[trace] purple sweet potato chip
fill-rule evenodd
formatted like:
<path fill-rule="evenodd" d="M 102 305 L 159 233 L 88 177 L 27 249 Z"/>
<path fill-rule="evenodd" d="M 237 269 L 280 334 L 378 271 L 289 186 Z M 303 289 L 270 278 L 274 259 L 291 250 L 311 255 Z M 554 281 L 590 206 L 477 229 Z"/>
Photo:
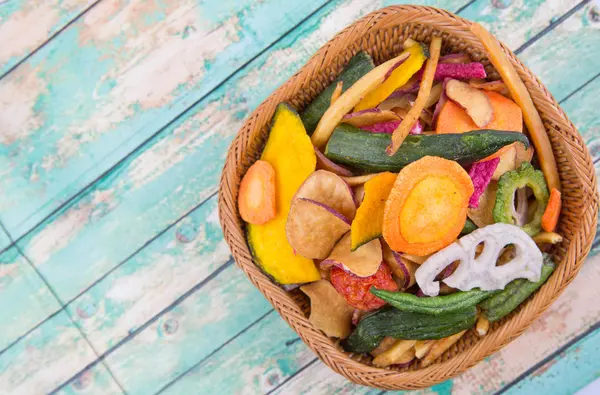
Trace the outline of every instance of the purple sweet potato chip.
<path fill-rule="evenodd" d="M 496 169 L 500 161 L 499 157 L 490 160 L 473 164 L 469 171 L 469 175 L 473 181 L 474 191 L 469 200 L 469 208 L 477 208 L 479 205 L 479 199 L 489 184 Z"/>
<path fill-rule="evenodd" d="M 383 122 L 371 125 L 366 126 L 362 126 L 361 129 L 364 130 L 369 131 L 373 133 L 379 133 L 392 134 L 396 128 L 400 125 L 400 120 L 395 121 Z M 423 131 L 423 126 L 421 122 L 417 120 L 411 129 L 409 134 L 421 134 Z"/>
<path fill-rule="evenodd" d="M 478 79 L 482 79 L 487 77 L 484 67 L 480 62 L 473 62 L 471 63 L 439 63 L 437 66 L 434 78 L 437 81 L 441 81 L 447 78 L 462 80 L 466 80 L 474 78 Z M 417 76 L 421 77 L 422 73 Z"/>

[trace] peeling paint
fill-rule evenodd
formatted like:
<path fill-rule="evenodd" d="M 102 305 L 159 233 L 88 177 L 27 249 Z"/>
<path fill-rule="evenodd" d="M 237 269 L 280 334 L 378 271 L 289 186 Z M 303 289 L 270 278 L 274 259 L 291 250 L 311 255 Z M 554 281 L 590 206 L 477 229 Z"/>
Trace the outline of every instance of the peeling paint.
<path fill-rule="evenodd" d="M 42 44 L 53 34 L 65 25 L 74 17 L 84 10 L 94 0 L 50 0 L 35 2 L 24 0 L 11 0 L 11 4 L 4 4 L 0 10 L 0 58 L 0 75 L 7 71 Z"/>
<path fill-rule="evenodd" d="M 39 78 L 35 70 L 28 66 L 23 66 L 9 78 L 0 81 L 0 144 L 9 145 L 26 138 L 31 132 L 41 127 L 44 121 L 43 117 L 35 108 L 41 94 L 47 92 L 44 80 Z"/>

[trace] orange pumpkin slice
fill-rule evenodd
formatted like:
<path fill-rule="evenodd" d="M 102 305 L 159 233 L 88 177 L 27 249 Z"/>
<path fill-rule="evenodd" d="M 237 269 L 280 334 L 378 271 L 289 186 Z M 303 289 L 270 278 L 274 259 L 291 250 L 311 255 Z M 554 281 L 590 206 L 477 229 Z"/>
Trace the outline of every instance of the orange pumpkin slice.
<path fill-rule="evenodd" d="M 472 182 L 466 171 L 456 162 L 437 157 L 426 156 L 402 169 L 397 178 L 386 203 L 384 212 L 383 231 L 384 238 L 392 250 L 422 256 L 438 251 L 455 241 L 463 227 L 466 220 L 469 199 L 474 191 Z"/>
<path fill-rule="evenodd" d="M 364 184 L 364 198 L 356 213 L 356 216 L 352 223 L 351 230 L 352 250 L 354 251 L 362 245 L 372 240 L 380 237 L 382 233 L 383 215 L 386 200 L 394 184 L 397 175 L 389 172 L 385 172 L 378 175 Z"/>

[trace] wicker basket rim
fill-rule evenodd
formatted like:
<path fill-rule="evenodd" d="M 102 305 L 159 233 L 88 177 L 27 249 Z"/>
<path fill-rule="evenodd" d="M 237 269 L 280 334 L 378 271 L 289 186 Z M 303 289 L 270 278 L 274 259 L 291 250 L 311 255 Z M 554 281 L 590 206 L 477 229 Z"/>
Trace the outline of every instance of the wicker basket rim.
<path fill-rule="evenodd" d="M 485 59 L 483 47 L 469 30 L 470 22 L 447 11 L 432 7 L 402 5 L 387 7 L 368 14 L 344 29 L 324 45 L 302 68 L 275 91 L 251 114 L 231 144 L 221 178 L 219 193 L 219 213 L 224 235 L 237 264 L 280 314 L 325 364 L 355 383 L 386 389 L 415 389 L 430 386 L 445 380 L 467 369 L 501 348 L 518 336 L 556 299 L 577 274 L 589 251 L 595 234 L 598 209 L 597 185 L 592 160 L 581 137 L 556 101 L 539 80 L 516 57 L 505 45 L 501 44 L 526 85 L 543 119 L 551 140 L 560 171 L 565 207 L 561 218 L 560 229 L 566 240 L 556 253 L 561 258 L 557 270 L 543 287 L 515 313 L 503 321 L 487 336 L 463 347 L 451 349 L 442 361 L 425 368 L 402 372 L 374 367 L 355 360 L 310 323 L 299 305 L 284 291 L 273 283 L 254 263 L 245 236 L 244 227 L 237 211 L 237 191 L 241 177 L 255 158 L 266 136 L 265 131 L 278 103 L 291 100 L 309 89 L 309 85 L 330 69 L 338 71 L 351 55 L 349 48 L 377 51 L 387 48 L 396 33 L 405 30 L 407 35 L 420 34 L 426 37 L 434 32 L 453 42 L 453 47 L 479 54 L 479 59 Z"/>

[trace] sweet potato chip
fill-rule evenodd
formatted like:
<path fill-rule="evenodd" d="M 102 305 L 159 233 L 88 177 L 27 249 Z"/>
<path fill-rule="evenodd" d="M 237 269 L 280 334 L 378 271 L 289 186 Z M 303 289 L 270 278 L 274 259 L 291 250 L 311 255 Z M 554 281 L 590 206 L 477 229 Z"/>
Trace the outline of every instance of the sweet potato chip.
<path fill-rule="evenodd" d="M 351 234 L 349 231 L 335 246 L 327 258 L 323 263 L 342 267 L 343 269 L 360 277 L 366 277 L 371 276 L 376 273 L 382 261 L 382 246 L 379 239 L 375 239 L 365 244 L 351 252 Z"/>
<path fill-rule="evenodd" d="M 293 200 L 286 224 L 286 235 L 289 243 L 298 255 L 312 259 L 323 259 L 327 257 L 335 245 L 342 236 L 350 230 L 350 222 L 343 216 L 331 208 L 318 202 L 308 199 L 301 198 Z"/>
<path fill-rule="evenodd" d="M 449 99 L 456 103 L 466 111 L 476 125 L 481 128 L 491 123 L 494 118 L 494 110 L 488 97 L 481 91 L 471 86 L 467 83 L 456 80 L 449 80 L 446 84 L 446 93 Z"/>
<path fill-rule="evenodd" d="M 319 170 L 310 175 L 298 190 L 295 196 L 296 199 L 301 198 L 310 199 L 328 206 L 345 217 L 350 220 L 354 218 L 356 210 L 356 205 L 354 204 L 353 193 L 348 184 L 339 176 L 331 172 L 324 170 Z"/>
<path fill-rule="evenodd" d="M 472 79 L 468 81 L 472 87 L 486 91 L 491 91 L 499 93 L 506 97 L 511 97 L 506 86 L 503 81 L 499 80 L 495 81 L 489 81 L 476 79 Z"/>
<path fill-rule="evenodd" d="M 363 201 L 365 195 L 365 191 L 364 184 L 357 185 L 359 186 L 354 187 L 354 200 L 357 207 L 360 207 Z"/>
<path fill-rule="evenodd" d="M 391 250 L 388 245 L 382 242 L 384 261 L 390 268 L 394 276 L 397 280 L 400 289 L 404 290 L 410 287 L 416 283 L 415 273 L 419 266 L 418 264 L 402 257 L 402 255 Z"/>
<path fill-rule="evenodd" d="M 477 208 L 479 205 L 479 198 L 487 188 L 500 162 L 500 158 L 495 158 L 490 160 L 476 163 L 474 163 L 469 171 L 469 175 L 473 183 L 474 191 L 469 200 L 469 208 Z"/>
<path fill-rule="evenodd" d="M 497 185 L 497 181 L 491 181 L 479 199 L 479 206 L 476 208 L 469 208 L 466 215 L 480 228 L 490 225 L 494 223 L 493 214 L 492 212 L 495 204 Z"/>
<path fill-rule="evenodd" d="M 340 176 L 344 176 L 349 177 L 353 176 L 352 172 L 344 167 L 335 163 L 328 158 L 315 147 L 315 150 L 317 162 L 317 169 L 320 169 L 328 171 Z"/>
<path fill-rule="evenodd" d="M 349 177 L 342 177 L 343 181 L 345 181 L 349 186 L 354 187 L 365 184 L 368 181 L 383 173 L 371 173 L 373 174 L 368 174 L 359 176 Z"/>
<path fill-rule="evenodd" d="M 507 146 L 509 148 L 499 156 L 499 162 L 492 176 L 492 179 L 498 181 L 501 176 L 505 173 L 509 171 L 515 170 L 517 168 L 516 163 L 517 150 L 517 146 L 523 144 L 515 144 Z M 523 148 L 524 152 L 526 150 Z"/>
<path fill-rule="evenodd" d="M 399 117 L 393 111 L 387 110 L 383 111 L 377 108 L 373 108 L 375 109 L 366 110 L 358 112 L 345 115 L 342 120 L 343 123 L 346 123 L 356 127 L 360 127 L 367 126 L 375 124 L 399 120 Z"/>
<path fill-rule="evenodd" d="M 311 305 L 311 311 L 309 320 L 317 329 L 322 330 L 328 337 L 345 338 L 351 333 L 351 321 L 354 308 L 347 304 L 345 300 L 327 280 L 320 280 L 300 287 L 301 291 L 305 293 L 310 299 Z"/>
<path fill-rule="evenodd" d="M 412 106 L 410 102 L 413 97 L 409 94 L 405 94 L 401 96 L 396 96 L 390 97 L 378 105 L 379 109 L 384 111 L 393 109 L 396 114 L 399 114 L 395 109 L 402 109 L 407 112 L 410 108 Z"/>

